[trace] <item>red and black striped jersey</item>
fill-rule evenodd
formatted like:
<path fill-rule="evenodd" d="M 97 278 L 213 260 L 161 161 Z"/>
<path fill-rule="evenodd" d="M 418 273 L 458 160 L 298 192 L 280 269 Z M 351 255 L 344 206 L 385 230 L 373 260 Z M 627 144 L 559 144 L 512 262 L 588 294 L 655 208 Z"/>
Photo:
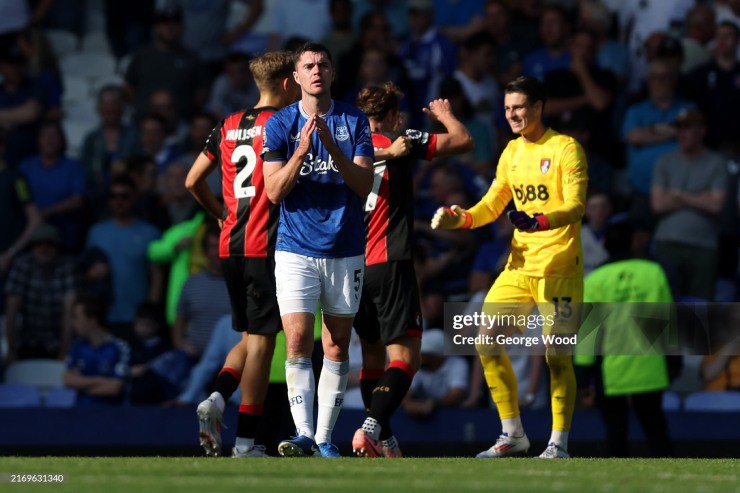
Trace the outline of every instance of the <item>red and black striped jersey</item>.
<path fill-rule="evenodd" d="M 375 162 L 373 188 L 366 201 L 365 208 L 366 238 L 366 265 L 371 265 L 391 261 L 412 259 L 414 213 L 413 208 L 413 179 L 414 165 L 417 159 L 432 160 L 436 146 L 436 135 L 412 129 L 399 133 L 389 134 L 374 132 L 372 138 L 375 149 L 388 148 L 398 136 L 404 136 L 411 139 L 411 151 L 405 156 L 390 160 Z"/>
<path fill-rule="evenodd" d="M 265 257 L 274 255 L 279 213 L 279 207 L 270 202 L 264 188 L 263 162 L 261 157 L 262 145 L 262 130 L 265 123 L 278 109 L 270 107 L 263 107 L 238 112 L 226 117 L 213 129 L 203 151 L 206 156 L 222 168 L 222 186 L 225 209 L 224 225 L 221 231 L 219 257 Z"/>

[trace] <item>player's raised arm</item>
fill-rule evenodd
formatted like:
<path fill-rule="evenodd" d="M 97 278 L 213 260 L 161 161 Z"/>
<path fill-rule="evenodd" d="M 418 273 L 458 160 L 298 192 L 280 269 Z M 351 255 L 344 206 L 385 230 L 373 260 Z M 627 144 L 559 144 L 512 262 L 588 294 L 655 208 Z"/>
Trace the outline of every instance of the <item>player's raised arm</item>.
<path fill-rule="evenodd" d="M 452 111 L 448 99 L 437 99 L 430 102 L 429 107 L 421 110 L 431 119 L 440 122 L 448 132 L 436 134 L 436 139 L 435 156 L 441 157 L 469 152 L 473 150 L 475 146 L 472 136 L 464 125 L 457 118 Z"/>

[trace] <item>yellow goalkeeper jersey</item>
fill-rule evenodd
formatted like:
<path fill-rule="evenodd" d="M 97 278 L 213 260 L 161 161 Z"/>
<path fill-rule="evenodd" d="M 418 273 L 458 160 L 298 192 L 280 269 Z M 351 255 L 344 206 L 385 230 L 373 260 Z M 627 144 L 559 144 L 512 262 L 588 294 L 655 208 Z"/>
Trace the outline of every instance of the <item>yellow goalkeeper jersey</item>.
<path fill-rule="evenodd" d="M 482 226 L 497 219 L 513 197 L 516 209 L 531 215 L 538 213 L 545 214 L 550 224 L 550 230 L 531 233 L 515 231 L 511 251 L 506 269 L 537 277 L 583 277 L 583 265 L 580 228 L 585 206 L 587 182 L 587 161 L 582 147 L 575 139 L 548 129 L 539 142 L 527 143 L 520 137 L 508 143 L 499 160 L 495 179 L 486 195 L 468 211 L 472 217 L 472 227 Z"/>

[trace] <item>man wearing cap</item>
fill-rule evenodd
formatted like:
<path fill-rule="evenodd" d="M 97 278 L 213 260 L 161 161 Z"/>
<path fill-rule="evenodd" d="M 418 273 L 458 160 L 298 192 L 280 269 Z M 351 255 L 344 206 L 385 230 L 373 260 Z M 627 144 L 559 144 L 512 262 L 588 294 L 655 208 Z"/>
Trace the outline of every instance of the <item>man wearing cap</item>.
<path fill-rule="evenodd" d="M 137 115 L 141 116 L 146 112 L 151 94 L 159 89 L 166 89 L 172 92 L 178 105 L 178 113 L 188 119 L 193 113 L 194 109 L 202 107 L 206 100 L 208 93 L 207 85 L 208 81 L 207 73 L 199 57 L 182 45 L 182 15 L 179 9 L 168 8 L 156 11 L 154 18 L 154 38 L 152 43 L 135 53 L 125 75 L 126 89 L 134 103 Z"/>
<path fill-rule="evenodd" d="M 658 158 L 653 174 L 651 189 L 651 205 L 654 212 L 659 218 L 655 233 L 656 257 L 668 270 L 674 281 L 674 290 L 676 297 L 692 297 L 712 301 L 717 274 L 716 254 L 719 234 L 719 214 L 724 206 L 726 181 L 726 159 L 719 154 L 706 148 L 703 142 L 706 131 L 705 117 L 698 110 L 690 109 L 679 113 L 675 121 L 678 149 L 665 153 Z"/>
<path fill-rule="evenodd" d="M 41 224 L 31 234 L 28 242 L 30 251 L 14 260 L 5 285 L 6 305 L 6 337 L 8 349 L 6 360 L 6 365 L 17 359 L 38 358 L 64 358 L 70 339 L 70 319 L 71 309 L 77 287 L 74 261 L 59 253 L 60 237 L 57 229 L 48 224 Z"/>

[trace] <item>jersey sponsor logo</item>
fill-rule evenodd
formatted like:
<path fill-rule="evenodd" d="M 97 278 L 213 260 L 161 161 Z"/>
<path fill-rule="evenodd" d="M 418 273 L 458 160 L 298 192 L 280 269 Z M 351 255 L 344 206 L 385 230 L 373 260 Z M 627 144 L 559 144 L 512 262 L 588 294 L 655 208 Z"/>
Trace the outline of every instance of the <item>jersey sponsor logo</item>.
<path fill-rule="evenodd" d="M 301 168 L 300 175 L 305 176 L 309 175 L 314 172 L 320 175 L 323 175 L 330 171 L 339 172 L 330 155 L 328 162 L 319 158 L 318 156 L 314 157 L 312 153 L 309 153 L 306 158 Z"/>
<path fill-rule="evenodd" d="M 545 159 L 541 159 L 540 165 L 540 169 L 542 173 L 542 174 L 546 174 L 550 168 L 551 163 L 551 159 L 547 158 L 543 158 Z"/>
<path fill-rule="evenodd" d="M 338 141 L 345 141 L 349 139 L 349 132 L 347 126 L 340 126 L 336 128 L 335 136 Z"/>
<path fill-rule="evenodd" d="M 225 140 L 229 141 L 244 140 L 256 137 L 262 133 L 262 127 L 260 124 L 249 129 L 240 129 L 242 128 L 232 129 L 228 130 L 226 135 Z"/>
<path fill-rule="evenodd" d="M 549 192 L 546 185 L 541 184 L 536 186 L 532 185 L 525 185 L 523 184 L 519 186 L 513 186 L 514 194 L 515 196 L 522 205 L 536 200 L 545 201 L 549 200 Z"/>

